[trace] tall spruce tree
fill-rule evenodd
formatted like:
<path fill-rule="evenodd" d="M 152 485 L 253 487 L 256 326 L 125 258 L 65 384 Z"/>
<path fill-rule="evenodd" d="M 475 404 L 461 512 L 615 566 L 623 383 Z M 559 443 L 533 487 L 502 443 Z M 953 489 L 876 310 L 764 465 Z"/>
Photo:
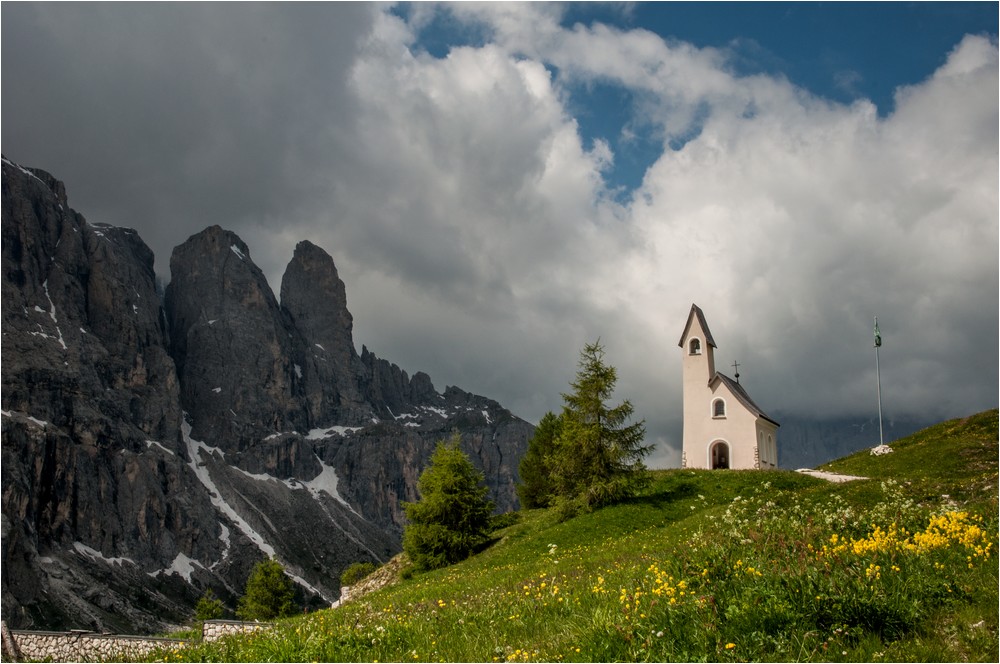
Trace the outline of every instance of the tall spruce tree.
<path fill-rule="evenodd" d="M 648 482 L 648 474 L 642 459 L 652 450 L 652 446 L 643 444 L 645 432 L 644 421 L 627 424 L 635 410 L 628 399 L 613 408 L 607 404 L 613 393 L 617 377 L 616 369 L 604 363 L 604 348 L 599 341 L 587 344 L 581 353 L 578 372 L 570 394 L 563 394 L 564 403 L 561 428 L 549 466 L 555 492 L 564 499 L 581 501 L 586 507 L 594 507 L 632 496 Z"/>
<path fill-rule="evenodd" d="M 540 421 L 531 440 L 529 441 L 527 450 L 519 465 L 520 482 L 516 487 L 522 508 L 531 509 L 551 506 L 555 495 L 550 465 L 562 427 L 562 418 L 548 411 Z"/>
<path fill-rule="evenodd" d="M 447 444 L 439 442 L 427 468 L 423 471 L 418 480 L 419 503 L 402 503 L 409 523 L 404 527 L 403 548 L 417 568 L 427 570 L 445 566 L 464 559 L 488 539 L 493 503 L 486 498 L 489 489 L 485 486 L 483 475 L 460 449 L 460 437 L 456 432 Z"/>

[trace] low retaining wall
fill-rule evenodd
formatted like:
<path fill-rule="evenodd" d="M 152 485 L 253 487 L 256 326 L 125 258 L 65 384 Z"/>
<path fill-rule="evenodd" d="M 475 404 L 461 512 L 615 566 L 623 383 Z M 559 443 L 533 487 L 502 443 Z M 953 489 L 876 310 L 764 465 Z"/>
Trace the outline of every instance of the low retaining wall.
<path fill-rule="evenodd" d="M 212 620 L 203 622 L 202 631 L 202 641 L 207 642 L 215 641 L 228 635 L 240 633 L 249 633 L 273 627 L 273 623 L 248 622 L 221 620 Z"/>
<path fill-rule="evenodd" d="M 11 649 L 16 662 L 25 660 L 74 662 L 101 661 L 112 659 L 136 659 L 157 648 L 186 646 L 188 642 L 183 640 L 103 634 L 84 632 L 39 632 L 12 630 L 9 633 L 14 643 Z"/>
<path fill-rule="evenodd" d="M 186 640 L 96 633 L 79 630 L 63 632 L 8 630 L 4 622 L 2 626 L 3 645 L 2 650 L 4 660 L 15 661 L 31 660 L 36 661 L 81 662 L 113 660 L 133 660 L 159 648 L 176 648 L 185 647 L 191 642 Z M 252 632 L 273 627 L 272 623 L 245 622 L 220 620 L 204 621 L 202 628 L 202 641 L 211 642 L 232 634 Z"/>

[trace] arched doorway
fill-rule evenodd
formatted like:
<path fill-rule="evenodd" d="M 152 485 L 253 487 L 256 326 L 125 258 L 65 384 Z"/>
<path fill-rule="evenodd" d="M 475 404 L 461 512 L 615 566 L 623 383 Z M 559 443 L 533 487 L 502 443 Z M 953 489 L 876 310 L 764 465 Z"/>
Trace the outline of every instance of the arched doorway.
<path fill-rule="evenodd" d="M 729 451 L 729 445 L 721 440 L 713 443 L 710 449 L 710 465 L 711 469 L 728 469 L 730 466 Z"/>

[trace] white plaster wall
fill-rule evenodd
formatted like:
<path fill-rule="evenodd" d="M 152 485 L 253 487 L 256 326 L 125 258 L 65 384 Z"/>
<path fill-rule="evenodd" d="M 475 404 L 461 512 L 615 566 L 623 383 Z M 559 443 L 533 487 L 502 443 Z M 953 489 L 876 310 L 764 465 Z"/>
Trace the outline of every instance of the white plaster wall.
<path fill-rule="evenodd" d="M 700 444 L 701 452 L 700 467 L 710 468 L 709 448 L 717 440 L 726 440 L 730 447 L 730 469 L 755 469 L 756 423 L 758 418 L 746 410 L 733 394 L 719 380 L 713 389 L 705 388 L 704 409 L 700 422 L 696 422 L 694 427 Z M 717 397 L 726 401 L 726 416 L 722 418 L 712 417 L 712 404 Z"/>
<path fill-rule="evenodd" d="M 777 426 L 766 420 L 760 419 L 757 423 L 757 438 L 760 451 L 761 469 L 773 469 L 777 467 Z M 771 440 L 770 446 L 768 442 L 769 435 Z"/>
<path fill-rule="evenodd" d="M 697 425 L 704 417 L 710 407 L 711 392 L 708 386 L 709 379 L 714 375 L 714 350 L 705 340 L 704 332 L 695 315 L 681 345 L 682 361 L 682 392 L 683 418 L 682 446 L 686 468 L 707 468 L 706 459 L 699 451 L 705 434 L 704 429 Z M 691 338 L 697 338 L 701 343 L 701 354 L 691 355 L 689 350 Z"/>

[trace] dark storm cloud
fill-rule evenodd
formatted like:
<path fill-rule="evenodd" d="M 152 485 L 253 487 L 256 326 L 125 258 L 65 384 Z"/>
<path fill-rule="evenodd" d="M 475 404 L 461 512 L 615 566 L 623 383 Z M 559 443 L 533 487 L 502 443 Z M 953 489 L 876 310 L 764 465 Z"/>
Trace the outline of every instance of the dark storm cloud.
<path fill-rule="evenodd" d="M 370 30 L 374 11 L 371 5 L 186 3 L 153 4 L 9 3 L 3 4 L 3 150 L 13 160 L 50 169 L 67 183 L 73 205 L 91 219 L 139 228 L 158 256 L 158 272 L 166 273 L 170 249 L 189 235 L 213 223 L 239 231 L 257 225 L 292 224 L 315 203 L 317 191 L 324 187 L 324 171 L 338 151 L 337 116 L 350 116 L 350 97 L 344 93 L 345 78 L 358 42 Z"/>

